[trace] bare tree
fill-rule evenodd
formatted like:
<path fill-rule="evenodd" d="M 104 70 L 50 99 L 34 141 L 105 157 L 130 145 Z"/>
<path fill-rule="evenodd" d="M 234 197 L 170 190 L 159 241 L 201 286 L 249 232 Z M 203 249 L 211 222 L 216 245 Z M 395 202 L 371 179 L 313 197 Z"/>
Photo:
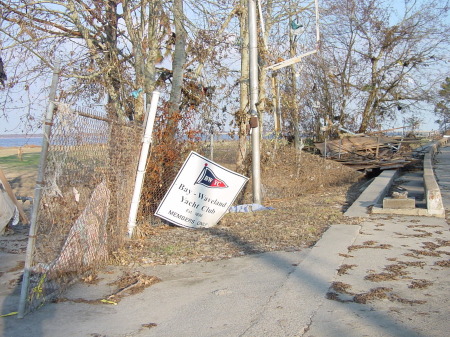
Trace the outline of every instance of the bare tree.
<path fill-rule="evenodd" d="M 322 57 L 331 63 L 326 81 L 340 94 L 333 97 L 338 99 L 340 108 L 336 112 L 338 121 L 344 122 L 349 117 L 358 120 L 357 132 L 363 132 L 376 127 L 388 118 L 394 118 L 397 112 L 408 109 L 413 110 L 416 104 L 430 99 L 430 91 L 436 83 L 437 76 L 435 67 L 442 61 L 448 51 L 449 33 L 445 18 L 448 13 L 448 3 L 444 4 L 440 1 L 428 0 L 417 2 L 406 1 L 393 8 L 381 1 L 374 0 L 352 1 L 333 0 L 326 2 L 326 7 L 322 15 L 324 19 L 324 39 L 322 51 Z"/>
<path fill-rule="evenodd" d="M 4 47 L 14 56 L 17 52 L 17 47 L 27 51 L 28 56 L 35 56 L 27 62 L 39 64 L 42 70 L 44 66 L 51 67 L 55 57 L 61 58 L 64 65 L 63 76 L 72 80 L 72 86 L 64 88 L 67 96 L 83 96 L 82 91 L 88 91 L 93 95 L 97 92 L 99 101 L 106 93 L 110 113 L 123 118 L 141 118 L 143 112 L 144 94 L 153 91 L 155 84 L 155 65 L 162 60 L 162 55 L 167 46 L 163 43 L 168 40 L 171 33 L 171 23 L 161 0 L 131 1 L 127 0 L 119 1 L 112 0 L 104 1 L 80 1 L 70 0 L 66 1 L 37 2 L 17 1 L 1 1 L 5 14 L 3 23 L 0 28 L 2 33 L 9 38 L 9 45 Z M 134 92 L 143 93 L 132 99 L 130 93 Z"/>
<path fill-rule="evenodd" d="M 450 121 L 450 78 L 446 76 L 445 82 L 441 83 L 440 88 L 438 92 L 438 102 L 436 103 L 434 112 L 439 119 L 437 121 L 440 126 L 440 128 L 446 131 L 448 130 Z"/>

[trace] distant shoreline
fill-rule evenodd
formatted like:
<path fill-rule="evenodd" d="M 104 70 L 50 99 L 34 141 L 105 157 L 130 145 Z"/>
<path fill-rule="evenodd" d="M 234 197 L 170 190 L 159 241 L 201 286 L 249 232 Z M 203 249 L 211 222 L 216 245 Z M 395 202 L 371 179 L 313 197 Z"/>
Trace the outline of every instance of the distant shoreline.
<path fill-rule="evenodd" d="M 0 138 L 35 138 L 41 138 L 44 136 L 41 134 L 6 134 L 0 134 Z"/>

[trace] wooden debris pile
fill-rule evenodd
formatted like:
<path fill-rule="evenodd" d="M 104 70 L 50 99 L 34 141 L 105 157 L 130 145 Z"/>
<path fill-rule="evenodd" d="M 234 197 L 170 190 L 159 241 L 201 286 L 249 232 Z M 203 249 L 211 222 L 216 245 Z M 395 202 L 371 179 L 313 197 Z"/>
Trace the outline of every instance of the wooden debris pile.
<path fill-rule="evenodd" d="M 352 135 L 334 140 L 328 140 L 322 143 L 316 143 L 315 146 L 323 156 L 340 162 L 357 170 L 364 170 L 379 169 L 383 170 L 400 168 L 418 160 L 414 150 L 420 146 L 424 139 L 413 137 L 406 137 L 402 136 L 390 137 L 379 135 Z"/>

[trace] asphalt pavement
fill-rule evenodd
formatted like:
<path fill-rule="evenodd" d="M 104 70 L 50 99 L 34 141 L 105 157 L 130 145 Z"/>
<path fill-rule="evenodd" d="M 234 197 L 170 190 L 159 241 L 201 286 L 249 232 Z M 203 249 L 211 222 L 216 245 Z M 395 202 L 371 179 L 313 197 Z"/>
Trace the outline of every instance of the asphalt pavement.
<path fill-rule="evenodd" d="M 125 270 L 111 267 L 99 274 L 99 284 L 78 283 L 65 294 L 66 301 L 47 305 L 21 319 L 12 316 L 0 318 L 0 333 L 7 337 L 36 336 L 196 336 L 307 336 L 311 337 L 366 336 L 446 336 L 450 330 L 450 274 L 449 270 L 450 238 L 447 219 L 422 216 L 384 215 L 378 214 L 365 216 L 360 225 L 331 225 L 314 247 L 297 252 L 273 252 L 219 261 L 178 265 L 133 267 L 135 271 L 158 277 L 161 281 L 136 294 L 124 297 L 118 304 L 92 304 L 91 300 L 108 297 L 114 287 L 110 284 Z M 442 147 L 436 158 L 435 170 L 446 210 L 450 208 L 450 147 Z M 11 312 L 17 291 L 1 292 L 2 313 Z M 418 177 L 413 174 L 408 182 L 408 175 L 399 178 L 399 183 L 406 185 Z"/>

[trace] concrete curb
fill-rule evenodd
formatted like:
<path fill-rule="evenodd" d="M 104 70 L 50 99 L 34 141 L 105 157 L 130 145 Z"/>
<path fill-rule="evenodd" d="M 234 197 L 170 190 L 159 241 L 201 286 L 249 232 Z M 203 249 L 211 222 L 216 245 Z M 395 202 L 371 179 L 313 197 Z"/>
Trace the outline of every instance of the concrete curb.
<path fill-rule="evenodd" d="M 445 209 L 443 203 L 440 189 L 435 177 L 433 167 L 433 159 L 439 148 L 447 143 L 448 138 L 443 138 L 432 145 L 430 151 L 425 154 L 423 171 L 425 194 L 426 197 L 427 213 L 432 216 L 441 217 L 441 218 L 445 217 Z"/>
<path fill-rule="evenodd" d="M 417 208 L 411 209 L 393 209 L 380 207 L 381 201 L 392 184 L 399 171 L 384 171 L 377 177 L 344 214 L 349 217 L 370 217 L 366 207 L 372 206 L 372 214 L 406 215 L 429 216 L 445 218 L 445 209 L 443 203 L 440 189 L 434 174 L 433 163 L 433 158 L 438 151 L 439 147 L 447 143 L 448 138 L 443 138 L 430 146 L 430 150 L 425 155 L 423 163 L 423 175 L 425 194 L 427 209 L 421 209 Z"/>
<path fill-rule="evenodd" d="M 375 205 L 380 204 L 382 199 L 392 184 L 394 180 L 398 174 L 398 170 L 385 170 L 377 177 L 374 180 L 363 192 L 353 204 L 349 208 L 344 214 L 344 216 L 351 217 L 369 217 L 370 215 L 367 208 Z"/>

